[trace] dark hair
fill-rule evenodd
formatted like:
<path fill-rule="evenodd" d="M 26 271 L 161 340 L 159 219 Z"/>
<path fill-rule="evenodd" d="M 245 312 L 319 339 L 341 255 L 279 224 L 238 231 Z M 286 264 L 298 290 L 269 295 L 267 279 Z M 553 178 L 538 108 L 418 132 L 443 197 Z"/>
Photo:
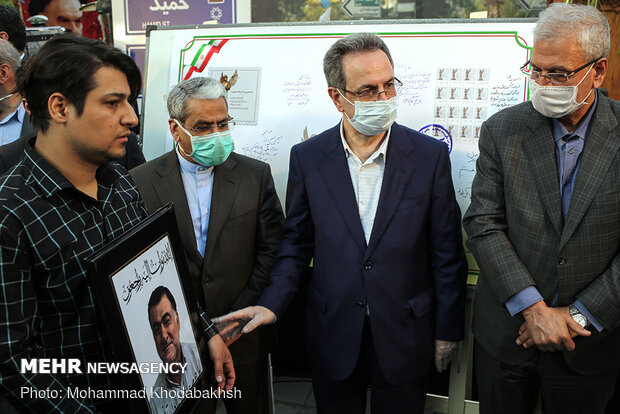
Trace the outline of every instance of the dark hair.
<path fill-rule="evenodd" d="M 30 16 L 32 16 L 40 14 L 51 1 L 52 0 L 31 0 L 28 7 L 28 11 Z"/>
<path fill-rule="evenodd" d="M 0 5 L 0 30 L 5 32 L 9 35 L 9 40 L 18 51 L 22 52 L 25 50 L 26 40 L 26 31 L 24 23 L 17 11 L 10 7 L 5 5 Z"/>
<path fill-rule="evenodd" d="M 147 309 L 149 313 L 149 322 L 150 320 L 150 310 L 154 307 L 160 302 L 164 295 L 167 297 L 171 304 L 171 305 L 175 312 L 177 311 L 176 304 L 175 300 L 170 291 L 167 287 L 163 286 L 158 286 L 152 293 L 149 300 Z"/>
<path fill-rule="evenodd" d="M 335 42 L 329 49 L 324 57 L 323 64 L 324 72 L 328 86 L 342 89 L 346 88 L 346 81 L 343 69 L 342 62 L 343 57 L 349 53 L 371 52 L 377 50 L 383 51 L 387 56 L 392 67 L 394 66 L 392 58 L 388 48 L 380 37 L 372 33 L 355 33 L 342 38 Z"/>
<path fill-rule="evenodd" d="M 141 84 L 141 77 L 140 72 L 133 59 L 119 50 L 100 41 L 77 36 L 73 34 L 64 34 L 55 37 L 48 41 L 39 49 L 35 55 L 23 63 L 24 69 L 18 72 L 18 90 L 27 101 L 31 114 L 31 120 L 35 127 L 45 132 L 49 126 L 51 118 L 48 109 L 48 99 L 55 92 L 61 93 L 76 109 L 79 116 L 83 113 L 86 96 L 97 86 L 93 75 L 102 67 L 111 67 L 117 69 L 126 75 L 130 90 L 129 101 L 133 102 L 139 93 Z"/>

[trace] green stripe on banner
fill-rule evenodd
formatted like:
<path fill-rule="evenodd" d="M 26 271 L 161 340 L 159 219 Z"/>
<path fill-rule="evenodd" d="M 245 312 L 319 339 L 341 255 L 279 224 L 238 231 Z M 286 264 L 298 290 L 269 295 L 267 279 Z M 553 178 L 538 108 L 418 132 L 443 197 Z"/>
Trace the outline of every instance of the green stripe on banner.
<path fill-rule="evenodd" d="M 198 63 L 199 58 L 203 51 L 206 46 L 206 44 L 202 44 L 191 63 L 191 66 L 196 66 L 197 61 Z"/>

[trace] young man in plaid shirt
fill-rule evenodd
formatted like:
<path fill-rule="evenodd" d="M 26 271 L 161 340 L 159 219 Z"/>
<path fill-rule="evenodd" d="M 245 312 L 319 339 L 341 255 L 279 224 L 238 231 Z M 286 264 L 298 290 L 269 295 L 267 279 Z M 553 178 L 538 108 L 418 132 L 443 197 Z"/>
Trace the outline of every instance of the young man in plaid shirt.
<path fill-rule="evenodd" d="M 107 400 L 76 399 L 67 394 L 67 387 L 107 389 L 113 385 L 109 375 L 24 373 L 20 370 L 22 358 L 29 361 L 36 358 L 79 359 L 83 368 L 87 362 L 104 361 L 110 358 L 101 330 L 97 327 L 92 287 L 87 283 L 83 259 L 100 247 L 131 228 L 147 215 L 141 199 L 126 170 L 111 161 L 124 155 L 129 130 L 138 120 L 131 106 L 140 89 L 140 73 L 133 60 L 118 50 L 97 41 L 67 35 L 54 38 L 44 45 L 28 64 L 18 84 L 38 133 L 29 142 L 25 150 L 24 159 L 0 178 L 0 391 L 21 412 L 55 412 L 74 413 L 111 412 L 114 402 Z M 218 334 L 208 342 L 219 386 L 230 389 L 235 378 L 230 354 Z"/>

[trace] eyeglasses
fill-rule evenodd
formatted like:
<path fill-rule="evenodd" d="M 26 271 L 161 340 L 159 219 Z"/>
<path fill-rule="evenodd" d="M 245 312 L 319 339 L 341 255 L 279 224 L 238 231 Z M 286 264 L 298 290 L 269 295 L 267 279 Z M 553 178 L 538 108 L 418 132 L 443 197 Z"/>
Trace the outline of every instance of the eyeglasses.
<path fill-rule="evenodd" d="M 341 90 L 356 96 L 361 101 L 370 100 L 377 98 L 381 93 L 385 93 L 389 97 L 394 97 L 399 93 L 402 88 L 403 84 L 401 81 L 394 77 L 392 81 L 388 82 L 384 90 L 378 90 L 378 88 L 367 88 L 360 90 L 362 91 L 355 92 L 342 88 Z"/>
<path fill-rule="evenodd" d="M 574 75 L 584 69 L 593 64 L 603 57 L 602 56 L 591 61 L 576 69 L 569 73 L 561 73 L 563 72 L 543 74 L 542 75 L 541 71 L 531 69 L 530 71 L 527 67 L 531 64 L 529 59 L 520 69 L 521 72 L 527 76 L 530 76 L 532 80 L 539 81 L 541 77 L 544 77 L 553 84 L 561 84 L 565 83 Z"/>
<path fill-rule="evenodd" d="M 236 124 L 233 117 L 228 116 L 226 120 L 217 123 L 208 123 L 203 126 L 200 126 L 191 128 L 187 127 L 187 130 L 197 133 L 197 135 L 204 135 L 212 133 L 217 131 L 221 131 L 232 130 Z"/>

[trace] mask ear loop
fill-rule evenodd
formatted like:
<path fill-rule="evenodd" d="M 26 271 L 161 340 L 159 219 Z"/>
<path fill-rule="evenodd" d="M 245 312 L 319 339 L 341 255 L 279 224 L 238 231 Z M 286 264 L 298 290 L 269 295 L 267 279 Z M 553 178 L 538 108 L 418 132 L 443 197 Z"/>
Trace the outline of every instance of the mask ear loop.
<path fill-rule="evenodd" d="M 589 98 L 589 97 L 594 89 L 592 88 L 591 88 L 588 94 L 579 104 L 580 105 L 588 105 L 590 104 L 585 101 Z"/>
<path fill-rule="evenodd" d="M 350 104 L 354 106 L 355 109 L 355 103 L 354 103 L 347 99 L 344 93 L 338 87 L 337 89 L 342 97 Z M 346 111 L 343 110 L 343 113 L 347 120 L 351 121 L 351 119 L 346 112 Z"/>
<path fill-rule="evenodd" d="M 578 103 L 580 105 L 578 106 L 586 105 L 590 105 L 586 101 L 589 97 L 594 89 L 592 88 L 591 88 L 587 95 L 582 101 Z M 592 64 L 586 73 L 582 78 L 578 84 L 575 86 L 577 87 L 580 85 L 587 76 L 593 67 L 596 62 L 593 62 Z"/>
<path fill-rule="evenodd" d="M 576 86 L 579 86 L 587 76 L 593 67 L 596 62 L 593 62 L 589 69 L 588 70 L 584 75 L 580 81 Z"/>
<path fill-rule="evenodd" d="M 174 121 L 179 127 L 184 132 L 189 136 L 190 136 L 190 146 L 191 144 L 191 138 L 193 138 L 193 134 L 192 136 L 180 123 L 177 119 L 173 119 Z M 176 142 L 177 146 L 179 149 L 181 151 L 190 158 L 193 153 L 193 146 L 192 148 L 192 152 L 189 154 L 185 151 L 184 150 L 180 144 L 180 142 Z"/>
<path fill-rule="evenodd" d="M 355 106 L 355 103 L 354 103 L 347 99 L 344 93 L 338 88 L 337 89 L 342 97 L 350 104 L 354 106 Z"/>

